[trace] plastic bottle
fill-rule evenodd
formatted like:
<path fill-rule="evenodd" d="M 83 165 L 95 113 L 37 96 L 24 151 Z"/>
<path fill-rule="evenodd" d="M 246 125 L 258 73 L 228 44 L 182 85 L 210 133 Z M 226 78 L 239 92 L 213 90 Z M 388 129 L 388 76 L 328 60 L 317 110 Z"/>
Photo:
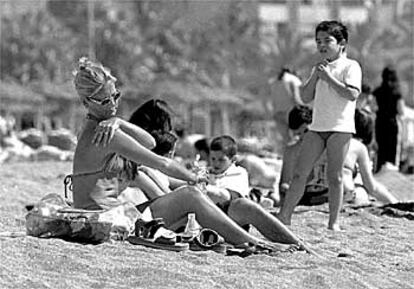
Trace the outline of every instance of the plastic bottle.
<path fill-rule="evenodd" d="M 207 169 L 205 166 L 201 166 L 200 163 L 200 156 L 201 155 L 197 154 L 194 162 L 193 163 L 194 172 L 198 174 L 202 174 L 203 175 L 207 173 Z M 204 193 L 206 193 L 207 190 L 206 187 L 207 184 L 204 182 L 202 182 L 195 185 Z"/>
<path fill-rule="evenodd" d="M 197 236 L 199 233 L 201 229 L 201 227 L 196 220 L 196 216 L 195 213 L 189 213 L 187 217 L 188 218 L 185 230 L 183 234 L 184 237 L 190 239 L 191 239 Z"/>

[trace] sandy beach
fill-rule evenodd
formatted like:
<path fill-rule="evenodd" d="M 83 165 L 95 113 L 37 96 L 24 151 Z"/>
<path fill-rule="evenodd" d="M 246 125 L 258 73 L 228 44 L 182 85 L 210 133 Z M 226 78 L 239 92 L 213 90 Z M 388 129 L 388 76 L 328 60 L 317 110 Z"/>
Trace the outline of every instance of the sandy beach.
<path fill-rule="evenodd" d="M 292 230 L 300 236 L 315 250 L 325 258 L 321 259 L 303 252 L 289 253 L 281 253 L 275 256 L 255 255 L 245 258 L 225 256 L 212 252 L 194 252 L 190 251 L 178 253 L 135 246 L 125 242 L 116 242 L 97 245 L 84 245 L 56 239 L 41 239 L 24 236 L 14 238 L 1 236 L 0 288 L 270 288 L 387 288 L 391 289 L 404 288 L 414 288 L 414 222 L 406 218 L 399 218 L 378 214 L 368 208 L 355 209 L 346 207 L 341 215 L 344 232 L 334 232 L 327 230 L 328 210 L 326 205 L 312 207 L 298 207 L 293 217 Z M 25 205 L 34 203 L 48 193 L 63 193 L 63 176 L 71 172 L 71 162 L 41 162 L 37 163 L 3 163 L 0 168 L 0 232 L 23 232 L 25 228 Z"/>

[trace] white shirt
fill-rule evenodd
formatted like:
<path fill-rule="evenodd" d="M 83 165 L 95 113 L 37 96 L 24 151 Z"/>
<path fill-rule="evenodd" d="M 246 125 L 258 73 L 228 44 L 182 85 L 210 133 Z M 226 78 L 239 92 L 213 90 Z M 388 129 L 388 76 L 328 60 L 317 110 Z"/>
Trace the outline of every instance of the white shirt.
<path fill-rule="evenodd" d="M 288 112 L 297 104 L 304 104 L 300 99 L 296 100 L 293 95 L 292 86 L 300 87 L 302 84 L 301 80 L 296 76 L 290 73 L 285 72 L 281 80 L 277 82 L 272 87 L 272 94 L 274 98 L 274 107 L 275 111 L 280 112 L 278 111 Z M 302 103 L 297 103 L 299 101 Z"/>
<path fill-rule="evenodd" d="M 249 193 L 249 180 L 247 170 L 242 167 L 232 164 L 224 173 L 220 174 L 210 174 L 211 184 L 216 186 L 220 188 L 224 188 L 239 193 L 243 197 L 248 197 Z"/>
<path fill-rule="evenodd" d="M 294 93 L 292 90 L 292 86 L 297 87 L 298 89 L 301 87 L 302 83 L 302 81 L 295 75 L 288 72 L 285 72 L 282 78 L 283 83 L 286 91 L 289 93 L 289 97 L 294 101 L 294 104 L 299 105 L 304 105 L 304 104 L 300 97 L 298 99 L 294 98 Z"/>
<path fill-rule="evenodd" d="M 330 131 L 351 133 L 355 133 L 354 114 L 355 113 L 356 101 L 349 100 L 341 96 L 325 81 L 319 79 L 316 84 L 313 108 L 313 120 L 310 126 L 310 130 L 317 131 Z M 353 87 L 361 91 L 362 75 L 362 71 L 359 63 L 344 56 L 343 56 L 328 64 L 328 68 L 331 73 L 336 79 L 345 84 Z"/>

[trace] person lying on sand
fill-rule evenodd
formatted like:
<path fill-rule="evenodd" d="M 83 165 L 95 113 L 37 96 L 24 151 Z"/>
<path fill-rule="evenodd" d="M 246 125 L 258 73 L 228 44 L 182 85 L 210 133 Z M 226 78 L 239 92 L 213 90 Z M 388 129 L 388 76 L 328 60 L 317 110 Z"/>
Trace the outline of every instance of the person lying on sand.
<path fill-rule="evenodd" d="M 85 58 L 81 58 L 74 79 L 75 88 L 87 112 L 82 129 L 79 135 L 73 163 L 73 199 L 75 208 L 94 210 L 104 209 L 119 205 L 121 201 L 117 198 L 126 186 L 134 186 L 135 177 L 138 173 L 137 166 L 132 166 L 131 162 L 157 169 L 172 177 L 186 181 L 190 185 L 184 186 L 170 193 L 148 201 L 144 206 L 140 206 L 141 212 L 148 208 L 154 218 L 162 218 L 167 228 L 185 217 L 190 213 L 195 213 L 198 221 L 203 227 L 215 230 L 230 244 L 238 245 L 246 243 L 261 244 L 271 247 L 277 245 L 270 242 L 265 242 L 245 231 L 223 212 L 205 195 L 193 185 L 202 182 L 208 182 L 208 176 L 204 174 L 196 174 L 187 170 L 178 163 L 170 158 L 160 156 L 150 151 L 155 145 L 154 138 L 144 130 L 116 116 L 121 94 L 115 84 L 117 79 L 105 68 L 99 63 L 94 63 Z M 288 244 L 302 244 L 298 237 L 282 225 L 279 238 Z"/>

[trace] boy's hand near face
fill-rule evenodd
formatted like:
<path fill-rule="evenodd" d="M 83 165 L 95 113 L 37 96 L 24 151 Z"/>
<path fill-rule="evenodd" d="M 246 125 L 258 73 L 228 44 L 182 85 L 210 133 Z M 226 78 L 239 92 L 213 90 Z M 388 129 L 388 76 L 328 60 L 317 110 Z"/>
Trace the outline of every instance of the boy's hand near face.
<path fill-rule="evenodd" d="M 316 71 L 318 78 L 319 78 L 325 81 L 330 81 L 328 80 L 332 77 L 329 70 L 328 70 L 327 66 L 329 63 L 326 59 L 320 62 L 316 65 Z"/>

